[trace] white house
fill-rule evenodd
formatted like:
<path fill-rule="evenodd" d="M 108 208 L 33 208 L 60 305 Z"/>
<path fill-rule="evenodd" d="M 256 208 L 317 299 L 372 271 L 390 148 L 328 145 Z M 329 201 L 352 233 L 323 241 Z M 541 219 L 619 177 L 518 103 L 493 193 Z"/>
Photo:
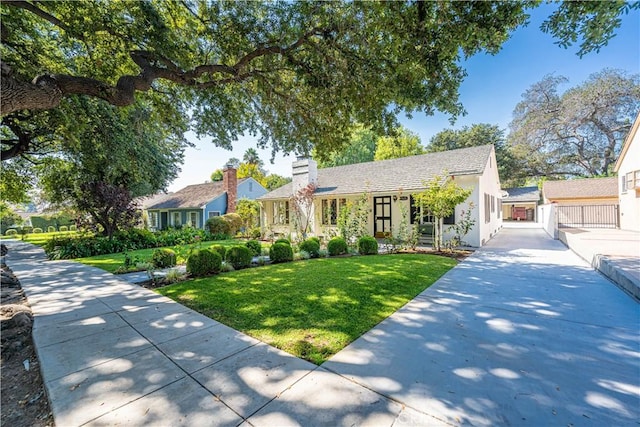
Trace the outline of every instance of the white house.
<path fill-rule="evenodd" d="M 292 222 L 292 206 L 294 194 L 311 184 L 315 185 L 312 204 L 309 208 L 309 228 L 313 235 L 326 236 L 336 232 L 339 213 L 347 204 L 349 200 L 356 201 L 364 195 L 367 199 L 368 209 L 367 227 L 370 234 L 379 237 L 389 233 L 397 233 L 404 214 L 411 218 L 405 218 L 405 223 L 413 222 L 415 210 L 412 195 L 424 191 L 426 182 L 438 175 L 448 174 L 460 186 L 471 191 L 469 198 L 457 207 L 455 214 L 446 220 L 444 224 L 452 224 L 473 203 L 472 217 L 475 221 L 475 225 L 464 239 L 467 244 L 478 247 L 486 243 L 502 226 L 501 190 L 493 145 L 481 146 L 381 161 L 318 169 L 315 160 L 301 159 L 293 163 L 293 182 L 257 198 L 261 203 L 261 226 L 277 235 L 295 234 Z M 426 224 L 433 219 L 425 213 L 419 221 Z M 452 237 L 450 232 L 445 238 Z"/>
<path fill-rule="evenodd" d="M 618 191 L 620 215 L 620 228 L 626 230 L 640 231 L 640 136 L 638 130 L 640 126 L 640 113 L 633 124 L 631 129 L 624 142 L 621 153 L 615 165 L 614 170 L 617 174 L 619 180 Z"/>

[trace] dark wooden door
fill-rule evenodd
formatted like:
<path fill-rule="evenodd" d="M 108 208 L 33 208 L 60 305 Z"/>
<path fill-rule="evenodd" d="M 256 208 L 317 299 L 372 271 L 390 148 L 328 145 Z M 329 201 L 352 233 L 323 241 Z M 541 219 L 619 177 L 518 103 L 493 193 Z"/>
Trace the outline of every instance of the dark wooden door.
<path fill-rule="evenodd" d="M 391 196 L 381 196 L 379 197 L 374 197 L 374 235 L 377 237 L 384 237 L 390 235 L 392 226 L 391 203 Z"/>

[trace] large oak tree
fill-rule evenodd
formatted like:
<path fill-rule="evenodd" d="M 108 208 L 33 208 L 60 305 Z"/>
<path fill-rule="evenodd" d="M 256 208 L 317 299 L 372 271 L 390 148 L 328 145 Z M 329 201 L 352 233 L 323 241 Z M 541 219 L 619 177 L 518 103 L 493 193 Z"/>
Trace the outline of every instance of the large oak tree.
<path fill-rule="evenodd" d="M 458 87 L 466 74 L 459 61 L 480 51 L 497 52 L 513 30 L 527 21 L 526 10 L 539 2 L 410 2 L 223 2 L 199 0 L 118 2 L 114 1 L 2 1 L 2 6 L 2 91 L 1 108 L 3 116 L 58 108 L 66 97 L 81 95 L 99 98 L 115 106 L 131 105 L 137 97 L 153 98 L 160 110 L 179 112 L 199 135 L 209 135 L 217 145 L 228 147 L 244 132 L 260 135 L 261 144 L 279 150 L 308 154 L 312 146 L 331 152 L 349 140 L 351 123 L 358 121 L 384 130 L 395 126 L 395 116 L 399 111 L 433 113 L 436 109 L 455 116 L 464 111 L 458 100 Z M 601 47 L 619 24 L 618 15 L 632 7 L 624 2 L 581 2 L 579 7 L 566 4 L 550 18 L 545 29 L 560 37 L 562 44 L 572 44 L 578 35 L 583 37 L 581 53 Z M 23 145 L 30 135 L 3 136 L 3 161 L 32 149 Z M 594 19 L 601 24 L 598 31 L 578 24 Z M 21 149 L 12 150 L 22 137 Z"/>
<path fill-rule="evenodd" d="M 640 109 L 640 75 L 629 75 L 621 71 L 606 69 L 591 75 L 584 83 L 561 92 L 560 86 L 568 81 L 565 77 L 550 75 L 530 87 L 523 95 L 522 101 L 516 106 L 508 137 L 511 150 L 521 160 L 520 172 L 530 177 L 543 177 L 558 178 L 607 176 L 613 173 L 613 167 L 619 154 L 623 140 Z"/>

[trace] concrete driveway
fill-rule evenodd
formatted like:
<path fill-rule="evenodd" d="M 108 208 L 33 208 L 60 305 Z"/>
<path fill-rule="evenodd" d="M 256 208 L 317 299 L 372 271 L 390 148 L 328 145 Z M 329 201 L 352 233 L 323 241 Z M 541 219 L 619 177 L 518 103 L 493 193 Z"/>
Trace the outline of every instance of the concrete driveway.
<path fill-rule="evenodd" d="M 639 425 L 640 416 L 640 306 L 558 241 L 553 241 L 540 229 L 504 229 L 484 248 L 451 271 L 417 298 L 332 358 L 323 367 L 416 410 L 452 424 L 492 425 L 571 426 Z"/>
<path fill-rule="evenodd" d="M 339 426 L 366 425 L 391 427 L 445 425 L 566 426 L 638 426 L 640 414 L 640 306 L 567 248 L 537 229 L 502 230 L 489 244 L 452 270 L 414 300 L 319 367 L 268 346 L 148 290 L 129 284 L 106 272 L 70 261 L 46 262 L 41 249 L 13 241 L 7 261 L 21 281 L 35 313 L 34 334 L 42 371 L 57 425 L 198 426 Z"/>

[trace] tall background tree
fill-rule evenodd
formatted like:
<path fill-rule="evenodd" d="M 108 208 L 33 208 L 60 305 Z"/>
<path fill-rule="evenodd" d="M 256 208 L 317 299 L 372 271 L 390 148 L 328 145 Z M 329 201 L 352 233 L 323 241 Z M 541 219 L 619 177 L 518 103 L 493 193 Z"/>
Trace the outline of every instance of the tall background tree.
<path fill-rule="evenodd" d="M 394 128 L 399 111 L 431 114 L 437 110 L 456 116 L 463 112 L 457 92 L 466 72 L 460 67 L 460 60 L 480 52 L 496 53 L 514 30 L 527 22 L 527 9 L 537 6 L 538 2 L 149 2 L 58 1 L 45 2 L 4 0 L 0 5 L 2 16 L 2 97 L 0 107 L 3 115 L 57 109 L 64 99 L 78 95 L 100 98 L 115 106 L 131 105 L 138 96 L 155 103 L 159 111 L 177 112 L 190 119 L 197 134 L 211 136 L 215 144 L 228 148 L 245 131 L 260 137 L 261 146 L 308 155 L 314 145 L 321 151 L 338 149 L 349 141 L 351 123 L 362 122 L 384 131 Z M 639 4 L 584 2 L 579 8 L 569 5 L 553 14 L 543 29 L 561 38 L 561 45 L 571 45 L 580 35 L 582 52 L 599 49 L 612 35 L 619 22 L 618 15 Z M 593 25 L 576 25 L 591 20 L 598 23 L 596 32 Z"/>
<path fill-rule="evenodd" d="M 402 127 L 400 127 L 395 130 L 393 134 L 388 136 L 383 136 L 378 138 L 374 158 L 377 161 L 404 157 L 422 154 L 424 153 L 424 148 L 421 144 L 419 136 Z"/>
<path fill-rule="evenodd" d="M 563 76 L 547 76 L 526 91 L 521 102 L 515 108 L 513 120 L 510 125 L 509 143 L 515 156 L 521 159 L 521 170 L 527 176 L 556 178 L 607 176 L 611 174 L 623 140 L 640 108 L 640 76 L 627 74 L 617 70 L 606 69 L 592 75 L 582 84 L 561 92 L 559 87 L 569 81 Z"/>
<path fill-rule="evenodd" d="M 72 102 L 78 102 L 77 111 L 83 110 L 85 114 L 77 118 L 63 141 L 60 154 L 46 159 L 36 167 L 37 176 L 46 196 L 51 202 L 73 208 L 81 219 L 86 219 L 86 224 L 110 237 L 121 228 L 129 226 L 135 221 L 135 198 L 152 194 L 166 187 L 178 174 L 185 143 L 182 137 L 182 130 L 173 128 L 154 116 L 154 110 L 140 102 L 121 110 L 101 101 L 87 98 L 78 98 Z"/>
<path fill-rule="evenodd" d="M 426 152 L 437 152 L 489 144 L 493 144 L 495 148 L 498 167 L 501 183 L 503 187 L 507 187 L 520 185 L 524 183 L 525 177 L 520 173 L 520 169 L 516 159 L 510 148 L 506 143 L 505 132 L 496 125 L 482 123 L 464 127 L 458 130 L 450 129 L 444 130 L 433 136 L 426 148 Z"/>

